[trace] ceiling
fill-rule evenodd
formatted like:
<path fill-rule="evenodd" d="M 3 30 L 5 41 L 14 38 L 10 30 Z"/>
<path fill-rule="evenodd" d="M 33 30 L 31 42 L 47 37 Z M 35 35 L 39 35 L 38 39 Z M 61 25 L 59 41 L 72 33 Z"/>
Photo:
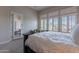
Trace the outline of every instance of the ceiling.
<path fill-rule="evenodd" d="M 35 9 L 33 10 L 39 11 L 49 8 L 51 6 L 30 6 L 30 8 Z"/>

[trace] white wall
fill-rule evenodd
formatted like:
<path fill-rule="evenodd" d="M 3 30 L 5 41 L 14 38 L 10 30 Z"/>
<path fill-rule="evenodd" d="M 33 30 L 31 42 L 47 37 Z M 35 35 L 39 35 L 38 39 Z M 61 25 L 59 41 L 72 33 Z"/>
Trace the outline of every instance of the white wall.
<path fill-rule="evenodd" d="M 9 16 L 9 7 L 1 7 L 0 5 L 0 44 L 3 43 L 7 42 L 7 41 L 11 40 L 11 29 Z"/>
<path fill-rule="evenodd" d="M 23 16 L 23 21 L 22 25 L 23 23 L 22 27 L 23 25 L 22 32 L 25 33 L 31 30 L 36 29 L 37 29 L 37 24 L 38 26 L 37 21 L 37 15 L 36 11 L 33 10 L 28 7 L 12 7 L 12 10 L 18 13 L 21 13 Z"/>
<path fill-rule="evenodd" d="M 28 7 L 0 7 L 0 44 L 3 43 L 5 43 L 7 41 L 12 40 L 12 25 L 11 27 L 12 23 L 12 21 L 13 20 L 9 19 L 11 15 L 8 14 L 12 11 L 13 11 L 17 13 L 21 13 L 23 16 L 23 20 L 22 24 L 23 22 L 22 28 L 23 26 L 22 31 L 24 33 L 25 33 L 29 31 L 37 28 L 37 15 L 36 11 L 33 10 Z"/>
<path fill-rule="evenodd" d="M 71 6 L 53 6 L 47 9 L 45 9 L 41 11 L 39 11 L 39 14 L 43 14 L 55 11 L 59 11 L 58 10 L 70 7 Z"/>
<path fill-rule="evenodd" d="M 77 15 L 78 22 L 77 22 L 79 25 L 79 7 L 78 5 L 77 10 L 78 14 Z"/>

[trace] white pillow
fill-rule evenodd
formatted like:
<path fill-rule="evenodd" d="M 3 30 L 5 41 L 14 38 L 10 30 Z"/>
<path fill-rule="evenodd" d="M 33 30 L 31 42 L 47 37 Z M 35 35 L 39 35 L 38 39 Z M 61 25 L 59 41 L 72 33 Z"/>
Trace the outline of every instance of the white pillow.
<path fill-rule="evenodd" d="M 72 32 L 72 39 L 74 40 L 75 44 L 79 45 L 79 24 L 77 24 L 74 28 Z"/>

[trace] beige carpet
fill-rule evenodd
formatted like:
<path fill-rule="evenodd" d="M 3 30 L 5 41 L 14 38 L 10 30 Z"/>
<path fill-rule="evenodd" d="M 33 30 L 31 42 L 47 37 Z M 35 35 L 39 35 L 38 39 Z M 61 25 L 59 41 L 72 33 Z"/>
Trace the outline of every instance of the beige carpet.
<path fill-rule="evenodd" d="M 6 52 L 13 53 L 23 53 L 23 39 L 15 39 L 17 40 L 12 40 L 12 41 L 6 44 L 0 45 L 0 53 L 8 53 Z"/>

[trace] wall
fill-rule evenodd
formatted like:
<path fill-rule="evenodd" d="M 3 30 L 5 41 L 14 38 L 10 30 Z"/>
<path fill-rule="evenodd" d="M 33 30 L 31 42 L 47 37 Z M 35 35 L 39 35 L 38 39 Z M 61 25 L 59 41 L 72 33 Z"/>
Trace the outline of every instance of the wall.
<path fill-rule="evenodd" d="M 78 5 L 77 10 L 78 14 L 77 15 L 78 22 L 77 22 L 79 25 L 79 7 Z"/>
<path fill-rule="evenodd" d="M 11 40 L 12 40 L 12 19 L 10 18 L 11 14 L 10 12 L 12 11 L 18 13 L 22 14 L 23 16 L 22 29 L 22 33 L 25 33 L 29 31 L 37 28 L 37 15 L 36 11 L 33 10 L 26 6 L 27 7 L 22 7 L 18 6 L 20 7 L 17 6 L 15 7 L 0 7 L 0 44 L 6 43 L 7 42 Z"/>
<path fill-rule="evenodd" d="M 1 7 L 0 5 L 0 44 L 7 42 L 11 40 L 11 28 L 10 24 L 11 24 L 9 17 L 9 7 Z"/>
<path fill-rule="evenodd" d="M 71 6 L 53 6 L 47 9 L 41 10 L 43 11 L 39 11 L 39 14 L 42 14 L 49 13 L 49 12 L 58 10 L 70 7 Z"/>
<path fill-rule="evenodd" d="M 37 15 L 36 11 L 33 10 L 28 7 L 12 7 L 12 11 L 13 11 L 17 13 L 21 13 L 23 16 L 22 29 L 22 33 L 25 33 L 31 30 L 36 29 L 37 29 L 37 24 L 38 26 L 37 21 Z"/>

